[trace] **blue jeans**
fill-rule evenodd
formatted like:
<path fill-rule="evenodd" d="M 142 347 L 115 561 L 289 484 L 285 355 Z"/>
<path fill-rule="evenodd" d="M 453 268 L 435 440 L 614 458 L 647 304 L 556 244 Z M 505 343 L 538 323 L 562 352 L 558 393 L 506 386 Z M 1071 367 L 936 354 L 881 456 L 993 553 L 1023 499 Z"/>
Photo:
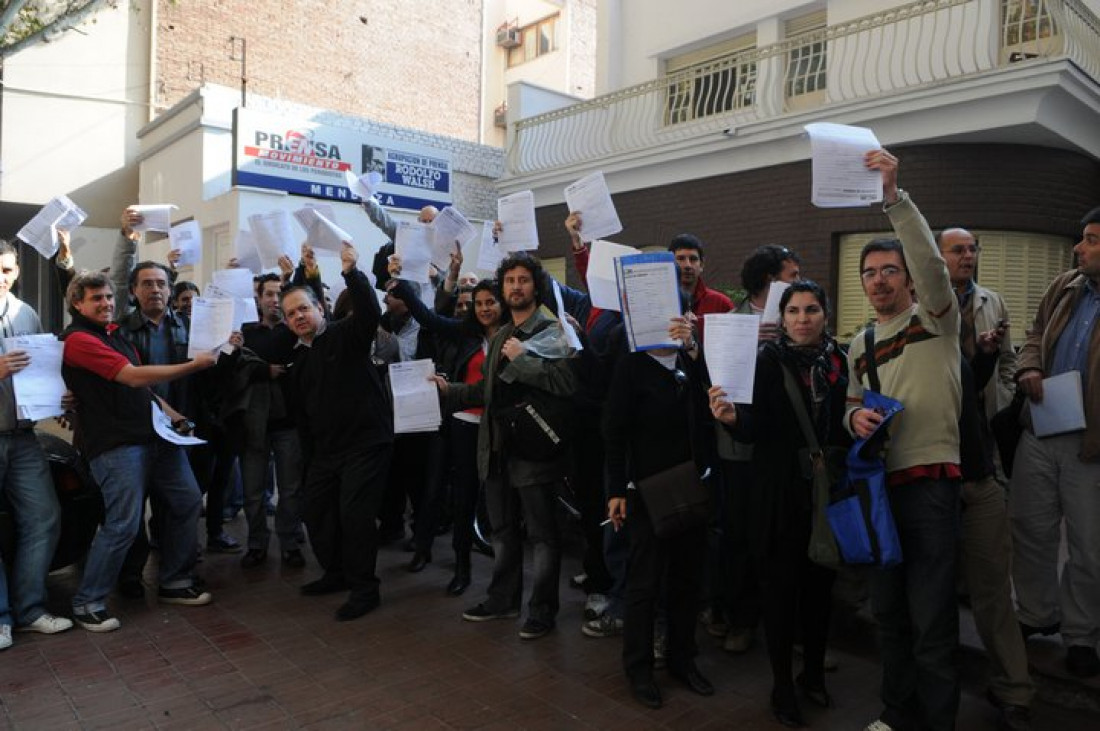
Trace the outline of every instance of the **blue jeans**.
<path fill-rule="evenodd" d="M 162 588 L 185 588 L 192 585 L 191 570 L 196 559 L 197 525 L 201 503 L 201 495 L 183 448 L 158 440 L 147 444 L 117 447 L 92 459 L 89 464 L 93 476 L 100 486 L 105 506 L 105 519 L 90 548 L 82 582 L 72 602 L 75 611 L 99 611 L 105 609 L 107 596 L 116 582 L 124 558 L 139 529 L 147 489 L 157 503 L 160 549 L 159 583 Z"/>
<path fill-rule="evenodd" d="M 3 565 L 0 560 L 0 624 L 12 625 L 12 613 L 20 625 L 30 624 L 45 613 L 46 579 L 58 539 L 60 527 L 59 518 L 60 510 L 45 456 L 33 433 L 28 431 L 0 437 L 0 491 L 11 507 L 17 537 L 12 575 L 12 600 L 10 609 L 7 582 Z"/>
<path fill-rule="evenodd" d="M 894 728 L 917 727 L 931 731 L 953 730 L 960 697 L 958 657 L 958 612 L 955 594 L 959 528 L 960 486 L 957 481 L 924 479 L 889 488 L 889 498 L 902 549 L 903 562 L 899 566 L 873 572 L 871 584 L 872 607 L 878 623 L 883 672 L 882 694 L 885 707 L 881 719 Z"/>

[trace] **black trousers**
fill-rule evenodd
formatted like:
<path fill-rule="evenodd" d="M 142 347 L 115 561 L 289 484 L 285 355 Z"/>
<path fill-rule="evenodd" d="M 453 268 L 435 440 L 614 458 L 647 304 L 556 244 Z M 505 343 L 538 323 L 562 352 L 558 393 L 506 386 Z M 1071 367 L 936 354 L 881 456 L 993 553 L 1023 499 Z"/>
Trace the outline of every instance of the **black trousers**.
<path fill-rule="evenodd" d="M 391 456 L 392 445 L 387 443 L 348 451 L 338 455 L 315 456 L 307 466 L 302 488 L 301 510 L 315 556 L 327 575 L 343 576 L 353 595 L 362 596 L 378 596 L 379 581 L 376 575 L 378 540 L 377 514 L 384 494 Z"/>
<path fill-rule="evenodd" d="M 654 628 L 660 589 L 666 587 L 665 605 L 667 612 L 668 668 L 679 672 L 692 662 L 697 652 L 695 637 L 703 564 L 707 544 L 706 527 L 666 539 L 660 539 L 653 532 L 652 524 L 643 502 L 632 490 L 628 497 L 627 518 L 630 525 L 630 551 L 627 572 L 624 620 L 623 662 L 626 675 L 632 682 L 652 678 L 653 667 Z"/>
<path fill-rule="evenodd" d="M 807 510 L 796 516 L 789 516 L 785 533 L 772 542 L 774 552 L 760 560 L 759 569 L 763 593 L 763 618 L 774 685 L 779 688 L 793 689 L 792 653 L 795 640 L 800 638 L 804 648 L 804 667 L 807 678 L 814 683 L 821 681 L 831 612 L 831 593 L 835 572 L 812 563 L 807 556 L 811 525 L 811 513 Z"/>
<path fill-rule="evenodd" d="M 586 586 L 587 592 L 606 594 L 614 583 L 604 560 L 603 544 L 604 528 L 601 524 L 607 513 L 607 504 L 604 480 L 604 455 L 603 440 L 598 428 L 598 420 L 583 423 L 573 442 L 572 453 L 573 459 L 572 482 L 585 540 L 585 547 L 582 566 L 587 577 Z"/>
<path fill-rule="evenodd" d="M 479 425 L 474 423 L 456 419 L 452 419 L 450 426 L 450 459 L 452 467 L 453 530 L 452 543 L 456 558 L 468 560 L 473 545 L 474 521 L 480 487 L 477 463 L 477 444 Z"/>

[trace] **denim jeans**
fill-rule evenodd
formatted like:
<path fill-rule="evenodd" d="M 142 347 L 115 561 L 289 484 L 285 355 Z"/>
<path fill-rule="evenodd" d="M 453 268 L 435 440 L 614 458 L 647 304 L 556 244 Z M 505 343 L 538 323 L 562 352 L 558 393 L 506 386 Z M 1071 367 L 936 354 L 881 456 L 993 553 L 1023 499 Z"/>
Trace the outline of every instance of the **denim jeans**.
<path fill-rule="evenodd" d="M 523 589 L 523 523 L 533 548 L 533 586 L 528 605 L 528 617 L 547 622 L 554 622 L 559 608 L 559 586 L 561 558 L 561 534 L 557 519 L 557 483 L 517 487 L 510 486 L 505 475 L 487 477 L 485 483 L 486 503 L 493 530 L 492 539 L 495 557 L 486 606 L 490 611 L 499 613 L 520 608 Z"/>
<path fill-rule="evenodd" d="M 873 572 L 871 585 L 872 607 L 878 623 L 883 670 L 882 694 L 885 707 L 881 720 L 896 728 L 916 727 L 936 731 L 953 729 L 960 696 L 958 657 L 958 612 L 955 593 L 958 550 L 960 485 L 957 481 L 924 479 L 889 488 L 889 497 L 902 548 L 903 563 L 895 567 Z"/>
<path fill-rule="evenodd" d="M 19 625 L 34 623 L 45 611 L 46 593 L 46 579 L 56 546 L 60 528 L 59 516 L 60 510 L 45 456 L 32 431 L 27 431 L 0 437 L 0 490 L 11 508 L 17 535 L 12 576 L 10 610 L 8 588 L 3 565 L 0 560 L 0 624 L 12 625 L 12 614 Z"/>
<path fill-rule="evenodd" d="M 302 454 L 297 429 L 268 430 L 265 448 L 244 450 L 240 460 L 242 479 L 244 487 L 244 510 L 248 526 L 248 548 L 267 550 L 271 532 L 268 526 L 265 502 L 265 492 L 270 454 L 274 453 L 274 459 L 278 500 L 275 516 L 275 528 L 282 551 L 297 549 L 297 539 L 301 524 L 299 495 L 302 478 Z"/>
<path fill-rule="evenodd" d="M 160 548 L 159 583 L 162 588 L 184 588 L 192 585 L 191 571 L 196 559 L 197 526 L 201 503 L 201 495 L 184 451 L 181 447 L 157 439 L 149 444 L 121 446 L 93 458 L 89 464 L 93 476 L 99 485 L 104 499 L 105 519 L 90 548 L 82 581 L 72 603 L 75 611 L 99 611 L 105 608 L 107 596 L 117 579 L 124 558 L 139 529 L 146 490 L 157 504 Z"/>

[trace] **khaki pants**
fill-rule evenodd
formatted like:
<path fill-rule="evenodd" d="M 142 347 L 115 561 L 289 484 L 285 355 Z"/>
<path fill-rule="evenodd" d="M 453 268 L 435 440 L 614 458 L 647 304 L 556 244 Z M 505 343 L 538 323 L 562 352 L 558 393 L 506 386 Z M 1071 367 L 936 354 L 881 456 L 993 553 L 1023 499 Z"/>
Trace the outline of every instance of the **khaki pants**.
<path fill-rule="evenodd" d="M 975 624 L 991 661 L 990 689 L 1002 703 L 1028 707 L 1034 694 L 1034 686 L 1028 671 L 1028 663 L 1025 646 L 1017 621 L 1011 595 L 1011 567 L 1012 543 L 1004 487 L 990 476 L 978 481 L 963 483 L 961 497 L 963 505 L 962 518 L 962 567 L 967 581 Z"/>

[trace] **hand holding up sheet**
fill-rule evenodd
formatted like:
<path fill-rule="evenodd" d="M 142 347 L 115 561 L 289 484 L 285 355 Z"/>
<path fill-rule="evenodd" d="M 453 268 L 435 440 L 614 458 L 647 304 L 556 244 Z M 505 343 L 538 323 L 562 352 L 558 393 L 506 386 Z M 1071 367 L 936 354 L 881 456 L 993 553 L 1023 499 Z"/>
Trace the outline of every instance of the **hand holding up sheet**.
<path fill-rule="evenodd" d="M 859 207 L 880 201 L 884 198 L 881 174 L 877 171 L 867 169 L 864 164 L 864 156 L 868 151 L 880 149 L 881 145 L 870 129 L 830 123 L 815 123 L 804 126 L 811 138 L 812 162 L 812 190 L 811 203 L 820 208 Z"/>
<path fill-rule="evenodd" d="M 622 256 L 615 260 L 615 269 L 622 306 L 623 322 L 631 352 L 670 347 L 680 347 L 681 343 L 672 340 L 669 331 L 671 320 L 681 314 L 679 289 L 674 255 L 670 252 Z"/>
<path fill-rule="evenodd" d="M 401 258 L 401 266 L 400 279 L 426 284 L 430 283 L 429 268 L 432 259 L 431 246 L 431 225 L 418 222 L 400 221 L 398 225 L 395 240 L 395 254 Z"/>
<path fill-rule="evenodd" d="M 394 425 L 394 433 L 403 433 L 437 431 L 442 422 L 437 386 L 430 378 L 435 373 L 434 364 L 430 359 L 393 363 L 389 365 L 390 384 L 393 395 Z"/>
<path fill-rule="evenodd" d="M 566 187 L 564 193 L 569 212 L 580 212 L 583 218 L 580 234 L 583 242 L 587 243 L 621 232 L 623 228 L 616 211 L 602 172 L 596 172 Z"/>
<path fill-rule="evenodd" d="M 3 338 L 4 353 L 23 352 L 28 358 L 27 365 L 11 375 L 18 418 L 35 421 L 60 415 L 64 412 L 61 402 L 66 389 L 61 372 L 63 344 L 55 335 L 47 333 Z"/>
<path fill-rule="evenodd" d="M 334 223 L 334 212 L 332 206 L 327 204 L 306 205 L 307 206 L 294 212 L 294 216 L 306 232 L 308 243 L 317 248 L 337 252 L 342 251 L 343 241 L 352 242 L 351 235 Z"/>
<path fill-rule="evenodd" d="M 448 206 L 438 213 L 432 222 L 432 263 L 442 271 L 446 271 L 450 262 L 450 256 L 454 251 L 456 242 L 461 250 L 478 233 L 475 228 L 455 206 Z"/>
<path fill-rule="evenodd" d="M 349 170 L 345 170 L 345 177 L 346 184 L 353 194 L 364 200 L 373 196 L 377 191 L 382 179 L 382 175 L 375 171 L 371 171 L 361 176 L 357 176 Z"/>
<path fill-rule="evenodd" d="M 66 196 L 58 196 L 47 203 L 17 234 L 18 238 L 34 248 L 45 258 L 49 258 L 56 254 L 59 247 L 58 230 L 70 231 L 76 228 L 87 218 L 87 214 Z"/>
<path fill-rule="evenodd" d="M 760 322 L 760 316 L 755 314 L 722 313 L 704 315 L 706 337 L 706 360 L 711 383 L 722 387 L 731 403 L 752 404 Z"/>
<path fill-rule="evenodd" d="M 222 347 L 229 339 L 233 331 L 235 306 L 233 299 L 210 299 L 203 297 L 196 297 L 192 300 L 191 327 L 189 336 L 187 356 L 192 359 L 199 352 L 212 352 Z"/>
<path fill-rule="evenodd" d="M 263 269 L 277 268 L 279 258 L 284 255 L 294 261 L 298 255 L 298 243 L 300 238 L 295 234 L 289 213 L 283 210 L 279 210 L 266 213 L 249 216 L 249 220 L 253 241 L 258 252 Z"/>
<path fill-rule="evenodd" d="M 592 304 L 597 307 L 618 312 L 621 308 L 614 261 L 621 256 L 642 254 L 641 250 L 632 247 L 598 240 L 592 243 L 589 265 L 587 272 L 587 284 Z"/>
<path fill-rule="evenodd" d="M 527 190 L 498 199 L 498 218 L 502 227 L 498 240 L 499 247 L 506 252 L 526 250 L 534 250 L 538 248 L 538 237 L 533 193 Z"/>
<path fill-rule="evenodd" d="M 202 246 L 202 232 L 199 223 L 192 219 L 172 227 L 169 233 L 170 243 L 170 249 L 180 251 L 179 259 L 175 262 L 175 267 L 193 266 L 201 262 Z"/>
<path fill-rule="evenodd" d="M 157 231 L 167 233 L 171 230 L 171 212 L 178 209 L 176 205 L 166 204 L 150 204 L 146 205 L 132 205 L 127 207 L 142 216 L 142 222 L 133 225 L 133 230 L 141 232 L 146 231 Z"/>
<path fill-rule="evenodd" d="M 494 223 L 486 220 L 483 225 L 476 269 L 480 272 L 485 273 L 494 278 L 497 268 L 506 255 L 501 249 L 493 233 Z"/>

